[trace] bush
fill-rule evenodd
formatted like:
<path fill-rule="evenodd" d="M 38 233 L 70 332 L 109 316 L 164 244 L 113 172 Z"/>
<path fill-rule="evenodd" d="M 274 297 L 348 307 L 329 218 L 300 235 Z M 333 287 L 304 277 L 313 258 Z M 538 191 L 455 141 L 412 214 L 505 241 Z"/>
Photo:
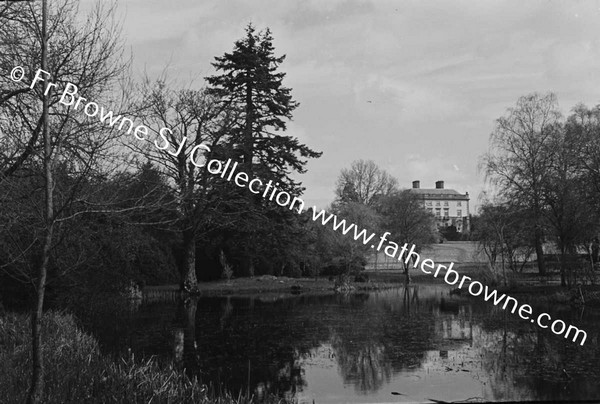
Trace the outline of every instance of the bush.
<path fill-rule="evenodd" d="M 283 272 L 283 276 L 289 277 L 292 278 L 301 278 L 302 276 L 302 271 L 301 269 L 296 263 L 292 262 L 288 262 L 285 266 Z"/>
<path fill-rule="evenodd" d="M 138 361 L 133 356 L 116 362 L 101 355 L 96 340 L 79 329 L 71 315 L 52 312 L 47 312 L 43 320 L 43 352 L 45 360 L 45 403 L 139 403 L 143 402 L 174 403 L 194 402 L 203 403 L 232 403 L 253 402 L 252 396 L 248 398 L 241 396 L 234 399 L 229 393 L 222 393 L 218 396 L 196 380 L 191 380 L 172 366 L 162 367 L 152 360 Z M 0 317 L 0 395 L 6 404 L 24 402 L 29 388 L 30 371 L 31 367 L 29 316 L 10 313 Z M 269 397 L 267 402 L 283 402 L 275 397 Z"/>
<path fill-rule="evenodd" d="M 461 234 L 457 230 L 456 226 L 453 225 L 442 228 L 440 232 L 444 239 L 448 240 L 449 241 L 456 241 L 460 240 Z"/>

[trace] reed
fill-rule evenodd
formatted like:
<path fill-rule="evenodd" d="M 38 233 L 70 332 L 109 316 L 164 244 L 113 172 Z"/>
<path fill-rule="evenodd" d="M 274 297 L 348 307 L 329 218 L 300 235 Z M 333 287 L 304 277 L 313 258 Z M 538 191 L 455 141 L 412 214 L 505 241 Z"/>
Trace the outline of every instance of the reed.
<path fill-rule="evenodd" d="M 236 396 L 222 389 L 216 390 L 187 377 L 182 372 L 170 365 L 162 366 L 152 359 L 137 360 L 133 355 L 116 361 L 101 354 L 96 340 L 81 330 L 72 315 L 59 312 L 47 312 L 43 319 L 44 351 L 46 369 L 45 378 L 46 390 L 45 403 L 220 403 L 224 404 L 243 403 L 252 403 L 256 401 L 253 396 L 240 394 Z M 29 385 L 31 363 L 29 317 L 23 314 L 7 313 L 0 317 L 0 393 L 1 401 L 8 404 L 24 402 Z M 261 402 L 274 403 L 286 403 L 284 399 L 273 396 L 265 398 L 261 396 Z"/>

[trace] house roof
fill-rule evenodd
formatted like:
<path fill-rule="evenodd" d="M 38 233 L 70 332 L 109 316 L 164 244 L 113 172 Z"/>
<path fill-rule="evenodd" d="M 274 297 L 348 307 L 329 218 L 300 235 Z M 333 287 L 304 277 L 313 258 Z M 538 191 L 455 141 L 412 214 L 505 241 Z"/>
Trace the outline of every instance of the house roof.
<path fill-rule="evenodd" d="M 436 199 L 448 199 L 469 200 L 468 194 L 462 194 L 453 189 L 440 189 L 436 188 L 432 189 L 418 188 L 410 188 L 409 191 L 413 193 L 417 194 L 423 198 Z"/>

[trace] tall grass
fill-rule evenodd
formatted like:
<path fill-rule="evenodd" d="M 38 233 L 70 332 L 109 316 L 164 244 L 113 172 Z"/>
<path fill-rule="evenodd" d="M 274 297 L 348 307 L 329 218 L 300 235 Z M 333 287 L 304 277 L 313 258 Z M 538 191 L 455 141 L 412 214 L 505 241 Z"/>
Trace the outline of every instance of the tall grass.
<path fill-rule="evenodd" d="M 101 355 L 97 341 L 79 328 L 71 315 L 49 311 L 43 318 L 43 352 L 45 360 L 45 403 L 239 403 L 251 403 L 255 401 L 253 397 L 243 396 L 232 397 L 229 393 L 211 391 L 196 380 L 191 380 L 181 372 L 171 366 L 162 367 L 152 360 L 137 361 L 132 355 L 128 358 L 116 361 Z M 24 402 L 29 386 L 31 364 L 30 343 L 30 318 L 22 314 L 8 313 L 0 316 L 0 401 L 7 404 Z M 271 403 L 284 401 L 274 397 L 268 397 L 266 401 Z"/>

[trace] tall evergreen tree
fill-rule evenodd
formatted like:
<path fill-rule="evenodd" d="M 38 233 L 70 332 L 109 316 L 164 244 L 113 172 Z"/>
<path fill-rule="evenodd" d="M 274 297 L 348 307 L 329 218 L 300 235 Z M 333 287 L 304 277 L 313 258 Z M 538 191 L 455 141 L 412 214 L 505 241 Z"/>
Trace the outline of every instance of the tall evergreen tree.
<path fill-rule="evenodd" d="M 317 158 L 322 154 L 311 149 L 292 136 L 284 134 L 287 122 L 292 119 L 292 113 L 299 105 L 292 97 L 290 88 L 283 86 L 284 72 L 279 72 L 279 68 L 286 56 L 274 56 L 273 38 L 269 29 L 257 33 L 252 23 L 246 27 L 246 36 L 235 42 L 233 51 L 215 59 L 214 66 L 218 74 L 206 78 L 209 85 L 209 92 L 218 98 L 225 108 L 237 110 L 239 118 L 231 133 L 229 153 L 234 160 L 240 161 L 244 171 L 251 177 L 256 176 L 261 178 L 265 184 L 270 180 L 280 189 L 284 190 L 294 196 L 299 196 L 303 190 L 300 183 L 293 180 L 290 176 L 293 172 L 304 173 L 307 158 Z M 239 223 L 234 230 L 236 238 L 241 236 L 246 242 L 238 244 L 244 246 L 244 251 L 240 251 L 241 258 L 250 275 L 253 275 L 253 259 L 255 254 L 278 236 L 272 232 L 273 227 L 266 223 Z M 266 201 L 261 196 L 244 193 L 248 211 L 254 214 L 244 215 L 245 222 L 270 220 L 285 223 L 295 219 L 296 214 Z M 285 247 L 280 246 L 271 246 L 280 250 Z M 257 237 L 262 230 L 264 237 Z M 280 229 L 285 232 L 285 226 Z"/>
<path fill-rule="evenodd" d="M 292 97 L 290 88 L 284 86 L 282 82 L 286 74 L 277 70 L 284 60 L 286 55 L 278 57 L 274 55 L 273 38 L 269 29 L 257 33 L 253 25 L 249 24 L 246 29 L 246 37 L 235 42 L 233 51 L 215 59 L 213 65 L 219 74 L 205 78 L 210 85 L 209 91 L 230 107 L 240 111 L 240 119 L 233 133 L 232 139 L 236 157 L 240 157 L 248 174 L 255 172 L 266 173 L 261 168 L 257 172 L 255 167 L 259 166 L 269 170 L 282 185 L 292 188 L 299 186 L 287 175 L 292 171 L 304 172 L 305 158 L 318 158 L 321 154 L 300 143 L 297 138 L 281 134 L 286 128 L 286 122 L 292 118 L 292 113 L 299 105 Z"/>

